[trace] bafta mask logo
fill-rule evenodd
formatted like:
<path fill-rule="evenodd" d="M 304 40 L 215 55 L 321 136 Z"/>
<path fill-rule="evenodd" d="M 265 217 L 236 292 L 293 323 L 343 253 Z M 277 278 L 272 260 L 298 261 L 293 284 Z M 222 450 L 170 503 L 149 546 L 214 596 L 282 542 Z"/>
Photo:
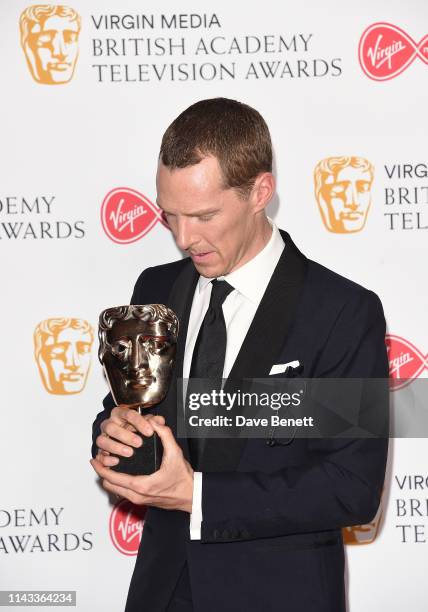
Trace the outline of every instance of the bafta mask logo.
<path fill-rule="evenodd" d="M 368 160 L 358 157 L 331 157 L 321 160 L 317 165 L 314 172 L 315 188 L 315 193 L 322 219 L 326 228 L 333 233 L 355 233 L 360 231 L 364 228 L 371 203 L 371 188 L 374 176 L 374 168 Z"/>
<path fill-rule="evenodd" d="M 85 320 L 73 318 L 52 318 L 40 322 L 35 329 L 34 335 L 35 357 L 43 384 L 49 393 L 63 395 L 80 393 L 86 384 L 91 362 L 91 350 L 94 338 L 93 330 L 90 324 Z"/>
<path fill-rule="evenodd" d="M 382 516 L 382 500 L 375 517 L 372 522 L 364 525 L 359 525 L 342 528 L 343 540 L 346 545 L 360 545 L 372 543 L 377 537 Z"/>
<path fill-rule="evenodd" d="M 33 5 L 24 10 L 20 18 L 20 29 L 21 43 L 31 74 L 36 82 L 50 85 L 67 83 L 72 79 L 78 56 L 78 40 L 81 27 L 81 19 L 77 12 L 70 7 L 59 5 Z"/>

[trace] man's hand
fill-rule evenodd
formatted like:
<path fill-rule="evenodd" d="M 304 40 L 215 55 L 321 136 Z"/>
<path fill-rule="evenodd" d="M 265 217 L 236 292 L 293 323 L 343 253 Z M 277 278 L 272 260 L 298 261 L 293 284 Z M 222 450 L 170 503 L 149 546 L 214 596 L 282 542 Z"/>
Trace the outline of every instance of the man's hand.
<path fill-rule="evenodd" d="M 165 423 L 163 416 L 147 415 L 141 415 L 134 410 L 123 405 L 113 408 L 110 418 L 103 421 L 100 427 L 101 433 L 96 440 L 96 444 L 98 448 L 97 460 L 106 467 L 110 467 L 116 465 L 120 460 L 116 457 L 109 456 L 113 454 L 120 456 L 128 457 L 133 454 L 133 447 L 136 448 L 142 446 L 142 439 L 133 432 L 139 430 L 144 436 L 151 436 L 154 430 L 150 422 L 153 420 L 161 424 Z"/>
<path fill-rule="evenodd" d="M 96 459 L 91 460 L 92 466 L 102 480 L 102 484 L 105 489 L 127 499 L 135 504 L 142 504 L 167 509 L 173 509 L 185 511 L 191 513 L 193 492 L 193 471 L 189 463 L 184 459 L 182 451 L 175 440 L 171 430 L 164 423 L 163 417 L 159 416 L 143 417 L 134 411 L 121 407 L 112 410 L 112 417 L 104 422 L 101 427 L 103 434 L 97 438 L 97 445 L 101 450 L 98 454 Z M 158 435 L 163 446 L 163 456 L 160 469 L 152 475 L 131 476 L 123 473 L 118 473 L 110 469 L 107 465 L 114 465 L 118 460 L 102 453 L 114 452 L 119 455 L 129 456 L 125 452 L 128 447 L 141 445 L 140 439 L 129 429 L 125 429 L 124 421 L 145 435 L 152 435 L 154 430 Z M 116 442 L 107 436 L 112 435 L 123 443 Z M 135 414 L 127 414 L 128 411 Z"/>

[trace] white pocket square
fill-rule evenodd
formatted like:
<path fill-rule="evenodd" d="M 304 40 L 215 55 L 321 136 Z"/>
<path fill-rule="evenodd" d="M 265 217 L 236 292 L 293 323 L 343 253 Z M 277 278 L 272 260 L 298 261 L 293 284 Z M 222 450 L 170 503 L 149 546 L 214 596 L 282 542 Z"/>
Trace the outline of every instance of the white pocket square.
<path fill-rule="evenodd" d="M 294 369 L 300 366 L 300 362 L 297 360 L 293 360 L 295 361 L 288 362 L 284 364 L 277 364 L 273 365 L 269 373 L 269 375 L 273 375 L 277 374 L 284 373 L 288 367 L 290 367 Z"/>

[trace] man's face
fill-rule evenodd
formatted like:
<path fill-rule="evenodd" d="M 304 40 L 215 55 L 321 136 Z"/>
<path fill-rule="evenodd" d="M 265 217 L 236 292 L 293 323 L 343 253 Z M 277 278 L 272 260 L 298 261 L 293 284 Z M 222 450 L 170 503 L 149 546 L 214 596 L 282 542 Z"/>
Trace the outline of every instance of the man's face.
<path fill-rule="evenodd" d="M 91 349 L 92 339 L 90 334 L 78 329 L 66 328 L 54 335 L 48 336 L 39 356 L 39 367 L 46 387 L 49 392 L 56 394 L 72 394 L 81 392 L 85 385 L 89 370 L 91 358 Z"/>
<path fill-rule="evenodd" d="M 212 278 L 229 273 L 250 259 L 249 254 L 257 232 L 256 217 L 251 200 L 242 200 L 234 189 L 227 189 L 223 187 L 221 171 L 217 159 L 213 157 L 207 157 L 195 165 L 180 169 L 171 170 L 159 162 L 157 177 L 157 203 L 164 212 L 178 247 L 189 254 L 198 272 L 205 277 Z"/>
<path fill-rule="evenodd" d="M 68 82 L 72 77 L 78 54 L 78 39 L 79 31 L 77 22 L 56 15 L 49 18 L 43 23 L 34 24 L 28 37 L 26 53 L 33 55 L 29 60 L 30 64 L 33 68 L 34 78 L 41 83 L 50 84 L 59 84 Z"/>
<path fill-rule="evenodd" d="M 169 337 L 166 324 L 161 322 L 147 322 L 132 318 L 133 319 L 114 321 L 112 327 L 107 333 L 107 342 L 102 360 L 110 385 L 113 396 L 117 404 L 138 405 L 149 407 L 163 400 L 167 392 L 172 371 L 176 350 L 176 342 Z"/>
<path fill-rule="evenodd" d="M 327 177 L 321 189 L 320 197 L 324 201 L 319 203 L 329 230 L 338 233 L 347 233 L 358 232 L 364 227 L 371 202 L 371 188 L 372 178 L 370 172 L 361 169 L 348 166 Z"/>

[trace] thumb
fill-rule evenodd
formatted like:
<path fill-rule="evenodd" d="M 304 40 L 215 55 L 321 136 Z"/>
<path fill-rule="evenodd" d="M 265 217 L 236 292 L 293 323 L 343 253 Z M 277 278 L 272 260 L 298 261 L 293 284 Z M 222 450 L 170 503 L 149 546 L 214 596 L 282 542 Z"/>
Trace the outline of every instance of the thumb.
<path fill-rule="evenodd" d="M 153 424 L 155 422 L 160 424 L 163 425 L 165 424 L 165 419 L 162 415 L 158 415 L 148 414 L 145 418 Z"/>
<path fill-rule="evenodd" d="M 151 424 L 154 430 L 158 435 L 162 443 L 164 450 L 164 454 L 173 450 L 178 447 L 178 445 L 171 430 L 168 426 L 161 424 L 155 419 L 151 420 Z"/>

